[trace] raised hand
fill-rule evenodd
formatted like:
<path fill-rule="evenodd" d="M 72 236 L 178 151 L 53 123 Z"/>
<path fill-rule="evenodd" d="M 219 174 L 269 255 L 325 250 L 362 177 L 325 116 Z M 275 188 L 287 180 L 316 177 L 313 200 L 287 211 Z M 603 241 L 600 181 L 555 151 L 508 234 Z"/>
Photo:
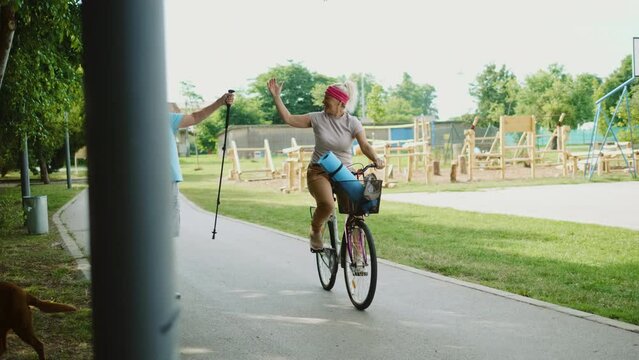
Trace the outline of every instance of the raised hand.
<path fill-rule="evenodd" d="M 272 77 L 267 83 L 267 87 L 269 91 L 273 97 L 278 97 L 281 95 L 281 91 L 283 87 L 283 83 L 279 84 L 278 84 L 276 79 Z"/>

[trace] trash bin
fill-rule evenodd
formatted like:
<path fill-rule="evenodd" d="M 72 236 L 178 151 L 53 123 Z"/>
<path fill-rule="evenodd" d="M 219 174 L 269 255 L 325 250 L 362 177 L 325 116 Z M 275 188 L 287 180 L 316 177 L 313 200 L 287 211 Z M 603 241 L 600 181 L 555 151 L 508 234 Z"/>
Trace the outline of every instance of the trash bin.
<path fill-rule="evenodd" d="M 26 217 L 26 222 L 29 235 L 30 234 L 44 234 L 49 232 L 48 220 L 47 195 L 42 196 L 27 196 L 23 197 L 23 204 Z"/>

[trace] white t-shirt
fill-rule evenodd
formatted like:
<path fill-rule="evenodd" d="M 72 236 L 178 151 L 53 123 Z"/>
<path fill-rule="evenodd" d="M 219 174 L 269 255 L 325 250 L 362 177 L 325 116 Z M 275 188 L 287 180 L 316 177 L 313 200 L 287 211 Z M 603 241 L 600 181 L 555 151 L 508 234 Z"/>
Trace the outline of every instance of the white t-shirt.
<path fill-rule="evenodd" d="M 315 138 L 315 146 L 311 162 L 315 163 L 328 151 L 332 151 L 341 162 L 346 166 L 350 166 L 352 161 L 352 146 L 353 140 L 357 134 L 363 131 L 363 127 L 358 118 L 347 113 L 338 118 L 329 117 L 324 111 L 318 112 L 309 113 Z"/>

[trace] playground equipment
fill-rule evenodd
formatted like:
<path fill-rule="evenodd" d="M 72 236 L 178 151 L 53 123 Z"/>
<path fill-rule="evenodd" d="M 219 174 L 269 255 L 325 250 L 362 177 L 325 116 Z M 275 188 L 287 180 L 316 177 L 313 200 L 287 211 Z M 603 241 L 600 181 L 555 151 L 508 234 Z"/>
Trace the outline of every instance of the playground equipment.
<path fill-rule="evenodd" d="M 306 186 L 306 169 L 313 153 L 314 149 L 314 145 L 298 145 L 295 138 L 291 138 L 291 147 L 283 149 L 282 152 L 287 155 L 287 159 L 284 162 L 284 172 L 288 180 L 287 185 L 281 188 L 280 190 L 286 193 L 303 190 Z"/>
<path fill-rule="evenodd" d="M 624 165 L 621 168 L 631 174 L 633 178 L 637 178 L 637 159 L 639 156 L 639 148 L 635 148 L 635 140 L 633 134 L 632 116 L 630 110 L 629 90 L 628 87 L 639 75 L 637 69 L 635 69 L 635 76 L 626 81 L 601 98 L 596 103 L 597 107 L 591 139 L 591 143 L 587 153 L 577 153 L 571 154 L 576 168 L 578 160 L 585 156 L 583 161 L 584 165 L 584 175 L 590 180 L 596 170 L 600 176 L 603 171 L 610 172 L 612 162 L 620 162 Z M 612 127 L 615 122 L 620 107 L 624 100 L 627 119 L 627 128 L 629 133 L 630 141 L 624 143 L 619 141 L 616 134 L 612 131 Z M 619 91 L 623 91 L 617 103 L 612 117 L 609 120 L 606 111 L 602 107 L 603 101 Z M 601 117 L 603 117 L 606 127 L 606 132 L 601 142 L 596 142 L 596 134 Z M 609 135 L 615 141 L 607 142 Z M 635 52 L 637 52 L 639 45 L 635 45 Z M 635 39 L 635 43 L 639 42 Z M 635 67 L 637 59 L 635 59 Z"/>
<path fill-rule="evenodd" d="M 384 186 L 388 187 L 396 183 L 395 178 L 395 168 L 401 171 L 402 160 L 407 159 L 407 181 L 411 182 L 419 166 L 424 169 L 427 183 L 432 183 L 433 168 L 431 150 L 431 135 L 430 122 L 425 118 L 418 117 L 414 120 L 413 127 L 413 141 L 406 141 L 402 142 L 396 141 L 390 141 L 383 144 L 384 157 L 387 165 L 384 171 Z M 374 146 L 377 153 L 380 146 Z"/>
<path fill-rule="evenodd" d="M 499 129 L 495 136 L 476 137 L 475 130 L 479 118 L 475 117 L 470 129 L 464 131 L 465 138 L 463 146 L 458 159 L 461 174 L 468 173 L 469 180 L 473 180 L 475 168 L 496 169 L 501 170 L 501 178 L 505 179 L 505 170 L 507 165 L 522 162 L 531 169 L 531 176 L 535 178 L 535 170 L 537 166 L 544 165 L 561 166 L 563 176 L 567 176 L 569 165 L 572 164 L 574 174 L 576 167 L 566 147 L 570 128 L 562 123 L 566 114 L 562 113 L 559 118 L 557 125 L 549 137 L 544 147 L 537 150 L 537 144 L 541 136 L 536 133 L 536 121 L 534 116 L 501 116 Z M 515 146 L 501 145 L 506 143 L 506 136 L 510 133 L 521 133 Z M 477 150 L 477 143 L 490 141 L 491 145 L 489 151 L 483 152 Z M 548 155 L 557 154 L 556 160 L 551 159 Z"/>
<path fill-rule="evenodd" d="M 536 142 L 535 117 L 531 115 L 521 115 L 519 116 L 501 116 L 499 131 L 494 137 L 481 137 L 479 138 L 475 136 L 475 128 L 479 119 L 476 116 L 470 129 L 465 131 L 465 137 L 464 144 L 458 158 L 458 163 L 464 165 L 469 176 L 469 180 L 473 180 L 475 167 L 482 167 L 492 169 L 499 169 L 501 172 L 501 178 L 505 179 L 506 164 L 513 164 L 519 162 L 525 162 L 530 166 L 531 172 L 531 178 L 535 177 Z M 476 141 L 492 140 L 491 146 L 488 152 L 480 153 L 475 151 Z M 512 146 L 506 145 L 506 135 L 510 133 L 522 133 L 517 145 Z"/>
<path fill-rule="evenodd" d="M 279 175 L 274 166 L 270 149 L 268 139 L 264 139 L 264 148 L 238 148 L 235 141 L 231 141 L 231 150 L 229 153 L 233 161 L 233 166 L 230 172 L 229 178 L 238 181 L 245 181 L 268 180 L 273 179 Z M 240 152 L 247 153 L 248 151 L 250 157 L 263 157 L 265 160 L 265 167 L 260 169 L 242 170 L 240 164 Z"/>
<path fill-rule="evenodd" d="M 563 176 L 568 176 L 569 154 L 566 147 L 570 130 L 570 127 L 563 124 L 565 113 L 562 113 L 559 118 L 556 126 L 554 130 L 550 135 L 547 142 L 543 148 L 536 150 L 535 164 L 540 165 L 561 166 Z M 556 154 L 557 155 L 554 161 L 546 155 Z M 537 135 L 535 139 L 535 145 L 537 144 L 539 139 L 542 135 Z M 524 135 L 523 134 L 518 143 L 521 144 Z M 518 156 L 518 151 L 516 151 L 514 156 Z M 574 165 L 573 167 L 573 174 L 574 172 Z"/>

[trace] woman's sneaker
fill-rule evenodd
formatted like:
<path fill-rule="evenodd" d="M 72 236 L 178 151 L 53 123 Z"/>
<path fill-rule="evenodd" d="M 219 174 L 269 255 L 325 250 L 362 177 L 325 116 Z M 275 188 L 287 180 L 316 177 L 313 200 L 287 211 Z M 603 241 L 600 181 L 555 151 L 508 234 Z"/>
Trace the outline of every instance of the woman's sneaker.
<path fill-rule="evenodd" d="M 313 232 L 312 229 L 309 236 L 310 238 L 310 248 L 311 252 L 315 253 L 316 252 L 321 252 L 323 249 L 323 243 L 322 239 L 321 232 Z"/>

